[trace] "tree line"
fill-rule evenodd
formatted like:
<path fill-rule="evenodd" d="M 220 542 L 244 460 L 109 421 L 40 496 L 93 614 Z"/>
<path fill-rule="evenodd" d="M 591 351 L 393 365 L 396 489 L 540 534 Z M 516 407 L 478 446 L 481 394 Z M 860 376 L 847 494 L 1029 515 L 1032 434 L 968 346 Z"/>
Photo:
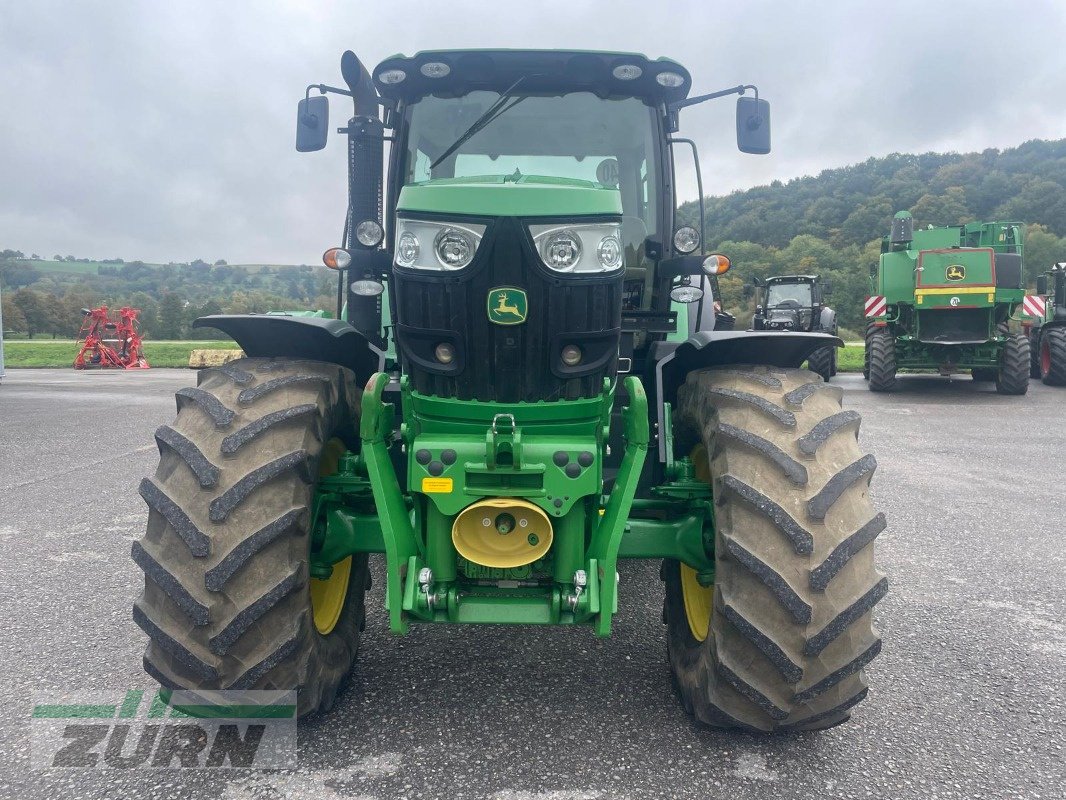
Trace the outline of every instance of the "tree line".
<path fill-rule="evenodd" d="M 910 210 L 918 227 L 962 224 L 975 221 L 1014 221 L 1028 224 L 1022 265 L 1029 285 L 1054 262 L 1066 260 L 1066 140 L 1033 140 L 1014 148 L 965 154 L 896 154 L 805 177 L 705 199 L 707 246 L 730 256 L 736 268 L 721 280 L 724 305 L 738 314 L 741 326 L 748 325 L 753 305 L 742 295 L 742 285 L 757 276 L 813 273 L 829 277 L 835 290 L 830 300 L 842 325 L 859 331 L 863 325 L 862 302 L 869 289 L 870 268 L 877 264 L 881 236 L 887 234 L 892 216 L 899 210 Z M 692 201 L 678 209 L 682 224 L 698 225 L 698 204 Z"/>

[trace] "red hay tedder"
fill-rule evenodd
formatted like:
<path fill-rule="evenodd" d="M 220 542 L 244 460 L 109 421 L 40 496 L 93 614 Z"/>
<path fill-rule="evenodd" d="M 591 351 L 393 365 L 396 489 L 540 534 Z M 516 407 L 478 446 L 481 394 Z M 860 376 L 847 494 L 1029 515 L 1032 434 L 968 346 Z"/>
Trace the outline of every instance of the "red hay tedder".
<path fill-rule="evenodd" d="M 78 338 L 80 349 L 73 363 L 74 369 L 146 369 L 150 367 L 142 352 L 142 339 L 136 329 L 137 317 L 140 310 L 127 307 L 120 308 L 120 321 L 111 321 L 106 305 L 95 309 L 83 309 L 83 321 Z"/>

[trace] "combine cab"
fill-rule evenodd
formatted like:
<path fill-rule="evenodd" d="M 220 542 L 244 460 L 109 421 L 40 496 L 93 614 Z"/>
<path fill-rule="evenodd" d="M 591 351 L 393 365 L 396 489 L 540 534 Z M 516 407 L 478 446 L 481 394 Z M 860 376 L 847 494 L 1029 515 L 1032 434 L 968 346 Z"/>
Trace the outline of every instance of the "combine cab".
<path fill-rule="evenodd" d="M 1027 393 L 1030 363 L 1029 342 L 1023 333 L 1012 332 L 1010 322 L 1021 309 L 1025 293 L 1022 280 L 1023 225 L 1009 222 L 976 223 L 914 231 L 910 213 L 901 211 L 894 217 L 891 235 L 884 238 L 873 293 L 866 301 L 867 332 L 865 373 L 872 391 L 888 391 L 897 387 L 897 370 L 937 371 L 944 376 L 969 369 L 976 381 L 994 381 L 1000 394 L 1015 395 Z"/>
<path fill-rule="evenodd" d="M 113 322 L 105 305 L 94 309 L 82 309 L 83 321 L 78 337 L 79 351 L 73 363 L 75 369 L 146 369 L 150 366 L 142 353 L 142 340 L 137 330 L 138 309 L 124 307 L 120 309 L 118 320 Z"/>
<path fill-rule="evenodd" d="M 146 582 L 133 617 L 149 638 L 144 668 L 164 686 L 198 689 L 297 688 L 300 714 L 329 709 L 353 667 L 367 611 L 368 553 L 382 554 L 385 616 L 397 636 L 418 625 L 498 624 L 578 627 L 607 637 L 620 610 L 618 559 L 656 559 L 665 583 L 665 634 L 674 680 L 686 709 L 709 726 L 761 731 L 822 729 L 843 722 L 867 692 L 863 669 L 881 650 L 870 612 L 888 586 L 874 566 L 872 542 L 886 524 L 870 503 L 869 482 L 877 462 L 858 445 L 859 414 L 841 411 L 840 394 L 799 366 L 819 349 L 843 343 L 826 333 L 719 330 L 712 281 L 731 267 L 727 256 L 703 253 L 696 228 L 675 225 L 674 150 L 681 109 L 714 97 L 737 93 L 737 141 L 743 152 L 769 152 L 769 107 L 748 85 L 690 98 L 691 77 L 680 63 L 623 52 L 429 51 L 389 58 L 370 73 L 350 51 L 341 60 L 347 90 L 314 85 L 299 106 L 297 150 L 322 150 L 330 129 L 328 91 L 354 99 L 354 115 L 346 124 L 350 200 L 344 241 L 324 255 L 347 299 L 343 320 L 266 315 L 208 317 L 196 323 L 229 332 L 249 357 L 199 374 L 199 386 L 178 391 L 178 420 L 157 430 L 161 466 L 140 488 L 150 509 L 147 533 L 132 549 Z M 574 676 L 606 666 L 574 651 Z"/>
<path fill-rule="evenodd" d="M 746 292 L 758 292 L 751 330 L 780 332 L 797 331 L 821 332 L 836 335 L 838 330 L 835 311 L 826 304 L 826 297 L 831 292 L 830 283 L 815 275 L 774 276 L 764 280 L 756 278 L 753 284 L 744 288 Z M 827 346 L 813 353 L 808 360 L 808 368 L 827 381 L 837 373 L 837 350 L 835 346 Z"/>
<path fill-rule="evenodd" d="M 1055 264 L 1047 273 L 1037 278 L 1037 295 L 1025 297 L 1026 322 L 1024 326 L 1028 335 L 1032 356 L 1032 368 L 1031 377 L 1040 378 L 1045 384 L 1053 386 L 1066 386 L 1066 261 Z"/>

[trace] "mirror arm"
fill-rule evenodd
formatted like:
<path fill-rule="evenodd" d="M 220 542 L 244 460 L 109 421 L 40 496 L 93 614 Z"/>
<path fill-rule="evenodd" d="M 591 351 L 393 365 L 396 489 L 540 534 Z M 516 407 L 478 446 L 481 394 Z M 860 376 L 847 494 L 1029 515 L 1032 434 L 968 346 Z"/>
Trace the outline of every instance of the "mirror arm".
<path fill-rule="evenodd" d="M 305 98 L 310 98 L 310 94 L 312 89 L 318 90 L 320 94 L 324 95 L 328 93 L 338 94 L 354 98 L 354 93 L 349 90 L 322 84 L 312 84 L 306 88 Z M 378 105 L 389 110 L 395 110 L 396 106 L 395 102 L 379 97 L 374 98 Z"/>
<path fill-rule="evenodd" d="M 700 239 L 700 254 L 706 254 L 705 239 L 705 219 L 704 196 L 700 164 L 697 147 L 694 141 L 690 139 L 677 137 L 677 138 L 672 137 L 668 139 L 669 144 L 680 143 L 688 144 L 692 150 L 694 161 L 699 198 L 700 227 L 699 231 Z"/>
<path fill-rule="evenodd" d="M 671 103 L 666 106 L 666 113 L 668 132 L 673 133 L 679 131 L 679 113 L 680 109 L 714 99 L 734 94 L 744 95 L 748 89 L 752 90 L 756 99 L 758 99 L 758 88 L 753 85 L 739 85 L 737 86 Z"/>

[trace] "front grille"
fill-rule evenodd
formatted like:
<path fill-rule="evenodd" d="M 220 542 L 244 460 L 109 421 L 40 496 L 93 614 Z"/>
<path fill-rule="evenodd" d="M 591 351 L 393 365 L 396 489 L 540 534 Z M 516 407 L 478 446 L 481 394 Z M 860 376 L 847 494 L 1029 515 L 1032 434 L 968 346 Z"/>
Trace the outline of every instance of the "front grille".
<path fill-rule="evenodd" d="M 979 308 L 977 309 L 931 309 L 918 312 L 918 337 L 921 342 L 946 344 L 981 343 L 988 341 L 990 336 L 990 320 L 991 308 Z"/>
<path fill-rule="evenodd" d="M 506 402 L 593 398 L 601 392 L 604 378 L 616 374 L 623 289 L 623 270 L 610 277 L 552 276 L 541 264 L 528 239 L 525 221 L 503 217 L 490 223 L 473 263 L 458 274 L 394 269 L 393 282 L 396 292 L 399 349 L 413 388 L 420 393 L 460 399 Z M 489 321 L 487 310 L 489 291 L 498 287 L 513 287 L 526 291 L 528 310 L 526 322 L 518 325 L 498 325 Z M 583 361 L 573 369 L 560 362 L 561 349 L 573 343 L 583 348 Z M 434 347 L 444 340 L 456 349 L 456 359 L 447 367 L 434 360 Z"/>

